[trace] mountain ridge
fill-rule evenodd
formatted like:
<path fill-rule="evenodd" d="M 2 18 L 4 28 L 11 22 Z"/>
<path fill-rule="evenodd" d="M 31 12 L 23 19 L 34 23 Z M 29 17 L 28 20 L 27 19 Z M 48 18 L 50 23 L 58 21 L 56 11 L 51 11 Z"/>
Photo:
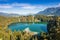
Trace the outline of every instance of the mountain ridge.
<path fill-rule="evenodd" d="M 49 15 L 49 14 L 53 15 L 60 16 L 60 7 L 51 7 L 53 8 L 48 8 L 44 10 L 37 13 L 38 14 L 45 15 Z"/>
<path fill-rule="evenodd" d="M 10 17 L 13 16 L 11 17 L 19 16 L 19 14 L 11 14 L 13 13 L 10 14 L 2 12 L 0 12 L 0 16 L 6 16 Z"/>
<path fill-rule="evenodd" d="M 46 10 L 40 11 L 37 13 L 33 15 L 40 15 L 38 14 L 43 15 L 47 15 L 45 16 L 49 15 L 53 15 L 60 16 L 60 7 L 53 7 L 49 8 L 44 9 Z M 9 14 L 8 13 L 0 12 L 0 16 L 8 16 L 9 17 L 14 16 L 12 17 L 23 16 L 18 14 L 13 13 Z M 26 16 L 26 15 L 25 14 L 25 16 Z"/>

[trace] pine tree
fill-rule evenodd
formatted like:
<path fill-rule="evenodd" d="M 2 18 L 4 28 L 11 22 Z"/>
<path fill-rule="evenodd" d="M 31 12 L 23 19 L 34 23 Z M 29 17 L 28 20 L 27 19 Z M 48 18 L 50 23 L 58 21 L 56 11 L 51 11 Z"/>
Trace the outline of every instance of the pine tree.
<path fill-rule="evenodd" d="M 38 40 L 37 36 L 36 38 L 35 36 L 35 40 Z"/>

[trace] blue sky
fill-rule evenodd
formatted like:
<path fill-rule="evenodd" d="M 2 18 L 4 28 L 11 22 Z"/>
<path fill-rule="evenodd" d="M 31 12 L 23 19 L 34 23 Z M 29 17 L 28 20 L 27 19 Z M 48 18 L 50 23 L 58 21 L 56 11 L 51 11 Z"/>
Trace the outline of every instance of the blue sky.
<path fill-rule="evenodd" d="M 9 14 L 13 13 L 23 15 L 34 14 L 47 8 L 52 7 L 60 7 L 60 0 L 0 0 L 0 12 L 11 13 Z"/>

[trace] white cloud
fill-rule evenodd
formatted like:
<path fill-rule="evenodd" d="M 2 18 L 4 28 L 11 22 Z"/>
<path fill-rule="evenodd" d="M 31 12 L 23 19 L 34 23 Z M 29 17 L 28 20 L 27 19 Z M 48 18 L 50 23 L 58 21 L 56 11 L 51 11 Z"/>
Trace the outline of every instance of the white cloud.
<path fill-rule="evenodd" d="M 17 7 L 15 8 L 19 7 L 17 8 L 28 9 L 33 9 L 42 8 L 44 8 L 42 9 L 47 8 L 47 6 L 41 5 L 34 5 L 28 4 L 18 3 L 14 3 L 12 4 L 0 4 L 0 8 L 13 8 Z"/>
<path fill-rule="evenodd" d="M 15 4 L 11 4 L 13 5 L 11 6 L 18 7 L 25 9 L 31 9 L 42 8 L 46 8 L 46 6 L 42 5 L 33 5 L 29 4 L 19 3 L 13 3 Z"/>
<path fill-rule="evenodd" d="M 34 5 L 21 3 L 15 3 L 11 4 L 5 4 L 1 5 L 0 3 L 0 12 L 12 13 L 16 13 L 22 15 L 26 15 L 31 13 L 34 14 L 45 9 L 49 7 L 53 7 L 60 6 L 60 4 L 54 5 L 48 5 L 50 6 L 44 5 Z M 8 7 L 8 11 L 7 9 Z"/>
<path fill-rule="evenodd" d="M 0 8 L 12 8 L 12 6 L 7 4 L 0 4 Z"/>
<path fill-rule="evenodd" d="M 27 9 L 35 9 L 37 7 L 33 6 L 24 6 L 20 8 Z"/>
<path fill-rule="evenodd" d="M 60 3 L 58 5 L 60 8 Z"/>
<path fill-rule="evenodd" d="M 0 8 L 13 8 L 10 6 L 4 6 L 0 5 Z"/>
<path fill-rule="evenodd" d="M 27 15 L 31 13 L 32 14 L 34 14 L 43 9 L 41 8 L 45 9 L 43 8 L 46 8 L 39 5 L 35 5 L 27 4 L 20 3 L 22 4 L 18 3 L 13 3 L 15 4 L 6 4 L 0 5 L 0 12 L 11 13 L 16 13 L 22 15 Z M 7 8 L 8 8 L 8 9 L 7 10 Z"/>

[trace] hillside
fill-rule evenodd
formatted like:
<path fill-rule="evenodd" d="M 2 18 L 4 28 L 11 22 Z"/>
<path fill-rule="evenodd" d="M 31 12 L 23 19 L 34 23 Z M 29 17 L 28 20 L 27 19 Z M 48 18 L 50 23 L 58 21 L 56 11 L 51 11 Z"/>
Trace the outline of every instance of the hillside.
<path fill-rule="evenodd" d="M 46 15 L 50 15 L 48 14 L 60 16 L 60 7 L 55 7 L 53 8 L 48 8 L 44 10 L 37 13 L 37 14 Z"/>

